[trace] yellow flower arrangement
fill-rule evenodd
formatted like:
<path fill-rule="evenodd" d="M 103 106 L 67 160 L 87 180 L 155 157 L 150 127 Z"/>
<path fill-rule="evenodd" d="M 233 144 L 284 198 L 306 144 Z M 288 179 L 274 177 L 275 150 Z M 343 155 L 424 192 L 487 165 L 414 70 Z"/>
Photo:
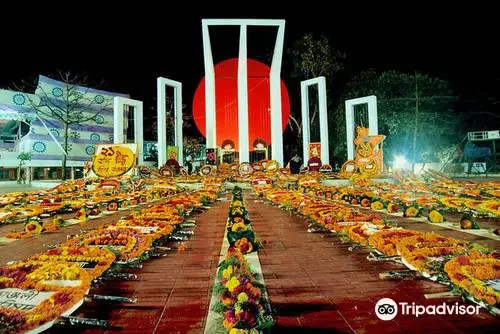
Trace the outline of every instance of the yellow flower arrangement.
<path fill-rule="evenodd" d="M 418 209 L 413 206 L 409 206 L 405 211 L 404 217 L 416 217 L 418 215 L 419 211 Z"/>
<path fill-rule="evenodd" d="M 239 293 L 237 297 L 237 301 L 241 303 L 248 301 L 248 295 L 244 292 L 240 292 L 242 293 Z"/>
<path fill-rule="evenodd" d="M 419 271 L 431 275 L 437 272 L 428 266 L 436 261 L 440 262 L 448 256 L 462 254 L 466 252 L 468 248 L 467 243 L 451 238 L 441 236 L 435 233 L 423 233 L 418 235 L 402 239 L 397 245 L 397 251 L 405 261 Z"/>
<path fill-rule="evenodd" d="M 230 279 L 233 273 L 233 266 L 231 265 L 229 266 L 225 269 L 223 271 L 223 275 L 222 273 L 223 278 L 227 279 L 228 280 Z"/>
<path fill-rule="evenodd" d="M 380 230 L 390 228 L 387 226 L 374 224 L 370 222 L 363 223 L 359 223 L 355 224 L 349 228 L 348 233 L 349 238 L 358 243 L 362 245 L 367 245 L 369 236 L 374 233 Z"/>
<path fill-rule="evenodd" d="M 392 213 L 400 212 L 399 211 L 399 206 L 393 203 L 389 203 L 387 206 L 387 212 Z"/>
<path fill-rule="evenodd" d="M 489 286 L 484 282 L 488 280 L 496 280 L 500 279 L 500 258 L 496 257 L 491 254 L 482 254 L 472 249 L 469 254 L 460 256 L 452 259 L 445 264 L 444 269 L 453 284 L 457 285 L 471 295 L 477 300 L 482 301 L 492 306 L 500 304 L 500 292 Z"/>
<path fill-rule="evenodd" d="M 234 223 L 231 227 L 231 231 L 234 232 L 243 231 L 247 230 L 247 226 L 242 222 L 238 223 Z"/>
<path fill-rule="evenodd" d="M 134 219 L 134 218 L 123 220 L 109 226 L 109 228 L 123 227 L 127 227 L 135 229 L 140 232 L 149 236 L 155 240 L 168 235 L 172 233 L 174 229 L 173 225 L 178 224 L 176 217 L 172 217 L 172 219 L 168 221 L 161 220 L 139 219 Z"/>
<path fill-rule="evenodd" d="M 242 201 L 238 200 L 234 200 L 236 201 L 233 201 L 231 205 L 234 207 L 240 207 L 244 206 Z"/>
<path fill-rule="evenodd" d="M 428 220 L 433 223 L 442 223 L 444 222 L 444 218 L 442 214 L 438 211 L 437 210 L 433 210 L 429 213 L 428 218 Z"/>
<path fill-rule="evenodd" d="M 234 245 L 238 250 L 244 254 L 250 253 L 253 251 L 253 247 L 252 243 L 246 238 L 244 237 L 237 240 Z"/>
<path fill-rule="evenodd" d="M 411 230 L 401 229 L 392 229 L 388 230 L 383 230 L 376 232 L 369 236 L 368 241 L 370 246 L 374 247 L 381 252 L 387 255 L 392 256 L 397 255 L 397 246 L 404 238 L 414 236 L 420 234 L 419 232 Z"/>
<path fill-rule="evenodd" d="M 490 200 L 483 203 L 479 206 L 481 210 L 485 211 L 495 216 L 500 216 L 500 200 L 495 200 Z"/>
<path fill-rule="evenodd" d="M 371 204 L 371 209 L 374 210 L 382 210 L 384 209 L 384 205 L 380 201 L 376 201 Z"/>
<path fill-rule="evenodd" d="M 31 233 L 34 234 L 40 234 L 42 231 L 42 227 L 40 223 L 32 220 L 33 221 L 29 221 L 25 226 L 25 232 Z"/>
<path fill-rule="evenodd" d="M 80 208 L 82 209 L 78 210 L 75 216 L 76 219 L 80 221 L 86 221 L 87 219 L 86 209 L 84 208 Z"/>
<path fill-rule="evenodd" d="M 465 198 L 449 197 L 443 197 L 439 199 L 440 202 L 447 207 L 454 209 L 459 211 L 463 209 L 464 202 L 468 199 Z"/>
<path fill-rule="evenodd" d="M 89 246 L 97 246 L 114 248 L 115 247 L 119 249 L 120 256 L 120 260 L 128 260 L 140 257 L 143 253 L 149 249 L 153 240 L 150 236 L 141 234 L 134 229 L 123 227 L 112 230 L 104 228 L 97 230 L 91 231 L 77 238 L 71 239 L 67 242 L 67 245 L 72 246 L 82 245 Z"/>
<path fill-rule="evenodd" d="M 233 276 L 225 285 L 226 288 L 232 293 L 240 284 L 240 283 L 237 277 Z"/>
<path fill-rule="evenodd" d="M 70 246 L 64 245 L 43 253 L 32 256 L 29 260 L 38 261 L 60 261 L 73 262 L 81 265 L 87 263 L 89 264 L 89 268 L 85 268 L 91 279 L 92 280 L 98 277 L 112 265 L 116 258 L 116 256 L 111 251 L 95 247 L 77 246 Z"/>

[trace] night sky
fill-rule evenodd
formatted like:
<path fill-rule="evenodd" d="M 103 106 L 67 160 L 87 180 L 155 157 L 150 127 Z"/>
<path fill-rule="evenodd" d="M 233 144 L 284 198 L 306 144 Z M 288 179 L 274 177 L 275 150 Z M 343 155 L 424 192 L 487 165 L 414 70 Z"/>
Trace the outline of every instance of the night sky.
<path fill-rule="evenodd" d="M 13 82 L 42 74 L 51 74 L 56 69 L 69 69 L 75 72 L 87 72 L 94 81 L 106 80 L 103 89 L 130 94 L 132 98 L 144 101 L 146 111 L 155 108 L 156 78 L 162 76 L 183 82 L 183 97 L 189 113 L 195 88 L 204 74 L 202 51 L 201 18 L 286 18 L 285 50 L 303 34 L 309 32 L 328 35 L 332 46 L 347 53 L 346 69 L 340 74 L 342 81 L 363 69 L 372 68 L 382 70 L 394 69 L 412 73 L 416 70 L 448 80 L 459 95 L 471 100 L 480 95 L 499 101 L 500 76 L 498 36 L 499 28 L 492 8 L 447 8 L 439 10 L 419 3 L 416 8 L 396 8 L 394 14 L 383 8 L 369 8 L 361 14 L 352 11 L 361 9 L 363 5 L 355 3 L 353 7 L 328 10 L 323 8 L 305 9 L 308 4 L 295 8 L 290 2 L 281 10 L 263 10 L 261 5 L 251 5 L 247 2 L 235 2 L 217 9 L 201 10 L 195 2 L 187 4 L 191 9 L 170 7 L 169 2 L 161 8 L 152 6 L 141 8 L 124 6 L 125 11 L 97 9 L 90 4 L 84 9 L 75 8 L 68 12 L 55 11 L 23 13 L 22 17 L 17 15 L 2 15 L 2 38 L 5 48 L 1 51 L 0 74 L 0 88 L 6 88 Z M 215 62 L 238 55 L 238 28 L 214 28 L 211 32 Z M 275 29 L 256 28 L 249 31 L 249 57 L 270 53 L 274 45 Z M 235 6 L 249 6 L 247 11 L 229 10 Z M 283 77 L 286 82 L 289 73 L 283 73 Z M 284 65 L 285 70 L 288 59 L 285 54 Z M 139 15 L 139 20 L 130 15 Z M 299 14 L 289 14 L 295 10 Z"/>

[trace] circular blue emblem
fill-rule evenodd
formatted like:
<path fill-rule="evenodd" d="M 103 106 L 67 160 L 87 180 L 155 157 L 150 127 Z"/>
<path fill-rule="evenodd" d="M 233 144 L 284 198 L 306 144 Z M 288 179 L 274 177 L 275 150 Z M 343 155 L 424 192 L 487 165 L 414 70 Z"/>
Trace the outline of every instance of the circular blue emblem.
<path fill-rule="evenodd" d="M 18 93 L 13 96 L 13 100 L 14 104 L 19 105 L 24 105 L 26 101 L 26 97 L 22 94 Z"/>
<path fill-rule="evenodd" d="M 42 142 L 38 141 L 33 144 L 33 151 L 40 153 L 41 153 L 45 152 L 46 148 L 46 144 Z"/>
<path fill-rule="evenodd" d="M 96 149 L 95 148 L 94 146 L 87 146 L 85 149 L 86 154 L 90 155 L 90 156 L 95 154 Z"/>
<path fill-rule="evenodd" d="M 58 97 L 62 97 L 63 95 L 63 90 L 61 88 L 57 87 L 53 88 L 52 92 L 53 96 Z"/>
<path fill-rule="evenodd" d="M 95 122 L 98 124 L 103 124 L 104 122 L 105 121 L 103 116 L 99 115 L 98 114 L 95 118 Z"/>
<path fill-rule="evenodd" d="M 97 133 L 92 133 L 90 136 L 90 140 L 96 141 L 100 141 L 100 135 Z"/>
<path fill-rule="evenodd" d="M 96 95 L 94 98 L 94 102 L 98 104 L 100 104 L 104 103 L 104 96 L 100 95 Z"/>
<path fill-rule="evenodd" d="M 60 136 L 60 134 L 58 130 L 56 129 L 50 129 L 50 131 L 55 138 L 56 136 L 56 138 Z"/>

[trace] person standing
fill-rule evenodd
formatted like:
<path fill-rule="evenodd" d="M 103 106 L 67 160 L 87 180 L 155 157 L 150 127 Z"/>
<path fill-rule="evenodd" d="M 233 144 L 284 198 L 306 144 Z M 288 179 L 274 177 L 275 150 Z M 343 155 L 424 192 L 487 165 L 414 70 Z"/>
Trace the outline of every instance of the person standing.
<path fill-rule="evenodd" d="M 295 154 L 290 161 L 290 169 L 292 174 L 299 174 L 301 165 L 301 159 L 297 153 L 295 153 Z"/>
<path fill-rule="evenodd" d="M 188 170 L 188 174 L 191 174 L 193 170 L 192 156 L 190 152 L 186 158 L 186 163 Z"/>

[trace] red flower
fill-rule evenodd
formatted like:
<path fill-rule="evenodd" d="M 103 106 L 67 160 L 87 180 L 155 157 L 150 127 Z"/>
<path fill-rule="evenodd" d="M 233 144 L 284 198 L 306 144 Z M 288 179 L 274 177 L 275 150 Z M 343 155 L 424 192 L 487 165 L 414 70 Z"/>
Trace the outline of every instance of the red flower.
<path fill-rule="evenodd" d="M 457 259 L 458 263 L 461 265 L 469 265 L 470 262 L 467 256 L 459 256 Z"/>
<path fill-rule="evenodd" d="M 51 249 L 48 251 L 47 252 L 48 255 L 58 255 L 60 254 L 60 250 L 57 248 L 53 248 L 55 249 Z"/>
<path fill-rule="evenodd" d="M 439 252 L 441 256 L 442 255 L 449 255 L 453 253 L 453 251 L 449 248 L 441 248 Z"/>

